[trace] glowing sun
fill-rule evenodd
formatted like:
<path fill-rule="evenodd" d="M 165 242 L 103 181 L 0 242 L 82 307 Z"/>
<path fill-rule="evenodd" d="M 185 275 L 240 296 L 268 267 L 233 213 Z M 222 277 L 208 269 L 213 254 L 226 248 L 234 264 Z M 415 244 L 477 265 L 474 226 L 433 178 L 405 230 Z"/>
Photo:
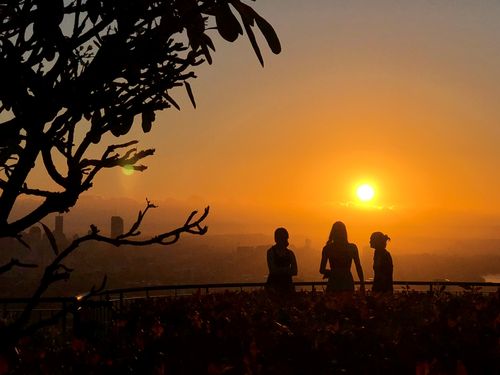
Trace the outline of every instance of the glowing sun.
<path fill-rule="evenodd" d="M 367 184 L 362 184 L 357 188 L 356 193 L 358 197 L 361 201 L 367 202 L 373 199 L 375 192 L 374 188 L 371 185 Z"/>

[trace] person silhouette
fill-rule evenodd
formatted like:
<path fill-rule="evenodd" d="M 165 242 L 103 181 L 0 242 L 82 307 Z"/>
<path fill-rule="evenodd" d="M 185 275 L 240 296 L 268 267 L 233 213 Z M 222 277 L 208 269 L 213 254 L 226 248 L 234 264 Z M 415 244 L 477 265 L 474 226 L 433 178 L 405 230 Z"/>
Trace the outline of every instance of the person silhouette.
<path fill-rule="evenodd" d="M 288 249 L 288 242 L 289 236 L 288 231 L 284 228 L 281 227 L 276 229 L 274 233 L 275 243 L 267 252 L 267 261 L 269 272 L 266 285 L 266 289 L 280 293 L 284 293 L 291 292 L 295 290 L 292 280 L 292 276 L 296 276 L 298 272 L 297 264 L 295 256 L 292 250 Z"/>
<path fill-rule="evenodd" d="M 357 247 L 355 244 L 348 242 L 347 230 L 344 222 L 336 221 L 333 225 L 327 242 L 323 249 L 319 272 L 323 275 L 323 278 L 328 278 L 327 292 L 345 292 L 350 295 L 354 290 L 354 281 L 351 272 L 352 261 L 354 261 L 360 282 L 360 291 L 363 295 L 365 291 L 364 277 Z M 328 261 L 331 269 L 326 269 L 327 261 Z"/>
<path fill-rule="evenodd" d="M 389 294 L 393 292 L 393 264 L 391 255 L 386 248 L 388 239 L 390 240 L 389 236 L 381 232 L 373 232 L 370 238 L 370 247 L 374 249 L 374 264 L 373 262 L 374 277 L 372 289 L 372 292 L 376 294 Z"/>

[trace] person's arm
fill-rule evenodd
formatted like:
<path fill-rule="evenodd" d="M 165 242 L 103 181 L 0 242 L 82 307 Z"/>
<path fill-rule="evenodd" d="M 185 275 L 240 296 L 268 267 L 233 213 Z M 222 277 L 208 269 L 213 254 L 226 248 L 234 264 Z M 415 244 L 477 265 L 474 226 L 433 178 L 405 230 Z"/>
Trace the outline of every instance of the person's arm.
<path fill-rule="evenodd" d="M 295 255 L 294 255 L 293 251 L 290 251 L 291 255 L 291 265 L 290 270 L 291 276 L 296 276 L 298 273 L 298 269 Z"/>
<path fill-rule="evenodd" d="M 325 278 L 327 277 L 330 271 L 326 270 L 327 259 L 326 248 L 323 248 L 321 261 L 320 263 L 320 267 L 319 271 L 324 277 Z"/>
<path fill-rule="evenodd" d="M 358 250 L 356 245 L 353 245 L 353 258 L 360 283 L 360 290 L 364 295 L 365 289 L 364 276 L 359 256 Z"/>
<path fill-rule="evenodd" d="M 381 254 L 380 255 L 377 260 L 375 271 L 375 273 L 380 280 L 388 280 L 392 278 L 393 269 L 391 255 L 387 252 Z"/>
<path fill-rule="evenodd" d="M 268 266 L 269 274 L 276 274 L 276 269 L 274 261 L 274 255 L 272 249 L 272 248 L 267 251 L 267 262 Z"/>
<path fill-rule="evenodd" d="M 391 254 L 388 251 L 387 255 L 388 261 L 388 276 L 389 274 L 391 281 L 393 277 L 393 263 Z"/>

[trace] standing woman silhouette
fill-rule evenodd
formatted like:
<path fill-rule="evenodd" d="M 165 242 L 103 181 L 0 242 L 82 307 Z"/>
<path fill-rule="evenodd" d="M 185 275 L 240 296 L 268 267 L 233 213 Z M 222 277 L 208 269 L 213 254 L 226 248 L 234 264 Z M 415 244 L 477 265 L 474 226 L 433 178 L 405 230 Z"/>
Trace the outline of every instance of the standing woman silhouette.
<path fill-rule="evenodd" d="M 391 254 L 386 250 L 387 242 L 390 238 L 385 234 L 381 232 L 373 232 L 370 238 L 370 247 L 374 249 L 374 261 L 373 265 L 374 273 L 374 279 L 372 288 L 372 292 L 376 294 L 389 294 L 393 293 L 393 264 Z"/>
<path fill-rule="evenodd" d="M 345 223 L 338 221 L 333 224 L 327 243 L 323 249 L 319 272 L 323 274 L 323 278 L 328 278 L 327 292 L 346 292 L 351 295 L 354 290 L 354 281 L 351 272 L 352 261 L 354 261 L 360 282 L 360 292 L 364 294 L 365 289 L 363 272 L 357 247 L 354 243 L 349 243 Z M 328 261 L 331 269 L 326 269 L 327 261 Z"/>

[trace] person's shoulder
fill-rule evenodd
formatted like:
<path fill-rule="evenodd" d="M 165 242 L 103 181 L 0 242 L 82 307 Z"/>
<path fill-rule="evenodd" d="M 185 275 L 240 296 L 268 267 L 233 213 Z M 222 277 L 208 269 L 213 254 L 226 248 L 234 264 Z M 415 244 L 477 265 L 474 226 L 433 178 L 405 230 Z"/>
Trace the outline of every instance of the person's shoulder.
<path fill-rule="evenodd" d="M 356 244 L 354 243 L 349 243 L 348 246 L 351 250 L 355 250 L 357 251 L 358 249 Z"/>
<path fill-rule="evenodd" d="M 269 254 L 274 251 L 275 246 L 274 245 L 270 247 L 267 251 L 268 255 Z"/>

